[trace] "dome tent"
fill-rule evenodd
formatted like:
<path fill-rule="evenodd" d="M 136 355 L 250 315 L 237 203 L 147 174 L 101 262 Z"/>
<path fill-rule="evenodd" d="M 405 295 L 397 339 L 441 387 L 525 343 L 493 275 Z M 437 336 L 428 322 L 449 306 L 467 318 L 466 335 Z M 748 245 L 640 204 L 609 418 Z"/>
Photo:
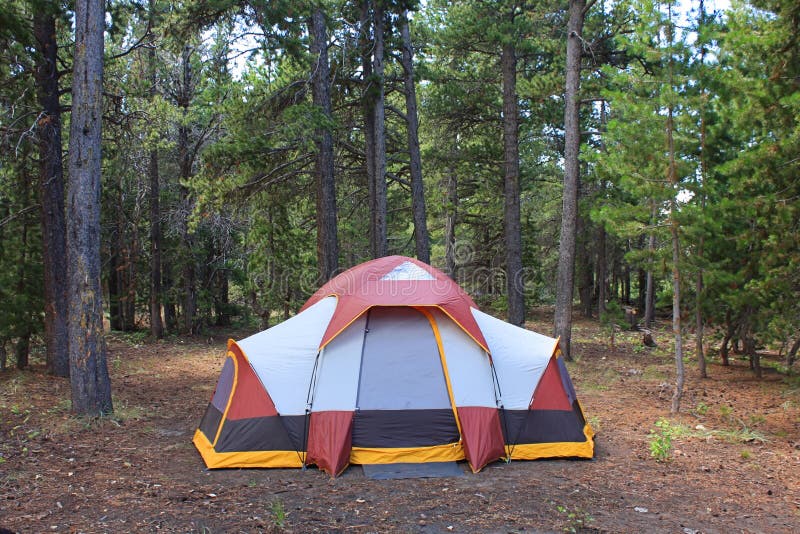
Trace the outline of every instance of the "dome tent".
<path fill-rule="evenodd" d="M 442 272 L 416 259 L 393 255 L 364 263 L 337 276 L 320 288 L 293 318 L 238 342 L 229 340 L 227 356 L 213 396 L 193 439 L 208 468 L 241 467 L 301 467 L 312 463 L 334 476 L 352 464 L 423 463 L 466 459 L 475 473 L 494 460 L 593 456 L 593 431 L 585 418 L 559 350 L 557 340 L 515 326 L 481 312 L 469 296 Z"/>

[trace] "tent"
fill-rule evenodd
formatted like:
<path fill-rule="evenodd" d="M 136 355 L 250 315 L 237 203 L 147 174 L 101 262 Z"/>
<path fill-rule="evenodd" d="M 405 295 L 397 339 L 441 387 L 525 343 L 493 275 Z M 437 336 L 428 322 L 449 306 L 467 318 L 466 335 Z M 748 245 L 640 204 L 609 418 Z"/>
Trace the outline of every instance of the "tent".
<path fill-rule="evenodd" d="M 375 464 L 441 462 L 467 459 L 474 473 L 495 460 L 593 456 L 593 432 L 585 418 L 559 350 L 557 340 L 515 326 L 481 312 L 466 292 L 439 270 L 409 257 L 391 256 L 369 261 L 342 273 L 320 288 L 293 318 L 238 342 L 232 340 L 214 393 L 193 440 L 208 468 L 245 467 L 304 467 L 312 463 L 335 477 L 350 464 Z"/>

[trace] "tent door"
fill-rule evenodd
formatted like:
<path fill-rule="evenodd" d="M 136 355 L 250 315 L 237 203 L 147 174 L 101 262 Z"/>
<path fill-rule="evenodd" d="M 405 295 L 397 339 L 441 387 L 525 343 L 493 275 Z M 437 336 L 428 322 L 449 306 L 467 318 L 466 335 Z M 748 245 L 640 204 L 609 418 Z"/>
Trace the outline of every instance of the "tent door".
<path fill-rule="evenodd" d="M 351 446 L 378 449 L 428 447 L 458 442 L 460 437 L 443 369 L 438 346 L 431 324 L 424 314 L 410 307 L 375 307 L 370 310 L 362 357 Z"/>

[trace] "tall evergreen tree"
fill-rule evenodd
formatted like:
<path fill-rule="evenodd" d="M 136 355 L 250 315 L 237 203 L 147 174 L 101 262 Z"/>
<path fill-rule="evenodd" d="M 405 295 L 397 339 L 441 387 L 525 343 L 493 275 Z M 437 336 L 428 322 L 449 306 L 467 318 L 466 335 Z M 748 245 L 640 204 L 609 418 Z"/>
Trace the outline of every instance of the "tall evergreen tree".
<path fill-rule="evenodd" d="M 110 382 L 107 365 L 104 332 L 100 264 L 100 196 L 101 160 L 102 96 L 105 11 L 101 0 L 77 0 L 75 6 L 75 36 L 69 157 L 69 181 L 67 211 L 68 280 L 70 377 L 72 386 L 72 405 L 74 413 L 89 415 L 107 414 L 113 411 Z"/>

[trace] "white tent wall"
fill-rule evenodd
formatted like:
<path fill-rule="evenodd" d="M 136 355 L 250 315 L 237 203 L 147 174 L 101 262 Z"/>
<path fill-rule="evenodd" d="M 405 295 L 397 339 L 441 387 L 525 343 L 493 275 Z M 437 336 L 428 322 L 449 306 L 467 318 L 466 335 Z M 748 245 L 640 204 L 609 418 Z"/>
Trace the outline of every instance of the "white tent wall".
<path fill-rule="evenodd" d="M 494 385 L 489 358 L 485 351 L 461 328 L 448 316 L 437 309 L 432 309 L 431 313 L 437 326 L 445 355 L 451 385 L 456 406 L 461 407 L 495 407 Z"/>
<path fill-rule="evenodd" d="M 523 410 L 529 407 L 535 387 L 539 382 L 556 347 L 557 340 L 507 323 L 473 308 L 472 312 L 489 346 L 502 394 L 502 401 L 505 408 L 511 410 Z"/>
<path fill-rule="evenodd" d="M 242 340 L 238 344 L 247 357 L 258 377 L 274 402 L 277 412 L 282 415 L 305 415 L 308 387 L 321 341 L 336 307 L 337 298 L 327 297 L 297 315 L 269 329 Z"/>
<path fill-rule="evenodd" d="M 315 387 L 313 394 L 313 410 L 317 412 L 324 411 L 351 411 L 355 409 L 358 387 L 359 373 L 366 326 L 366 314 L 364 314 L 325 346 L 320 356 Z"/>

